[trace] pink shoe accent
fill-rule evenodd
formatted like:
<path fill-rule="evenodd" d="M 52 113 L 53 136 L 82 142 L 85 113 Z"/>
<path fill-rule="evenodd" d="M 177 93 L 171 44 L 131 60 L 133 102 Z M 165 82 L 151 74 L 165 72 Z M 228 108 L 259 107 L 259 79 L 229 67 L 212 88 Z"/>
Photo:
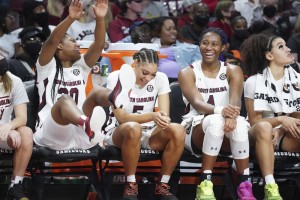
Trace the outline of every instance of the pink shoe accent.
<path fill-rule="evenodd" d="M 256 200 L 256 199 L 253 195 L 252 189 L 252 185 L 249 181 L 245 181 L 241 183 L 237 189 L 237 192 L 239 200 Z"/>

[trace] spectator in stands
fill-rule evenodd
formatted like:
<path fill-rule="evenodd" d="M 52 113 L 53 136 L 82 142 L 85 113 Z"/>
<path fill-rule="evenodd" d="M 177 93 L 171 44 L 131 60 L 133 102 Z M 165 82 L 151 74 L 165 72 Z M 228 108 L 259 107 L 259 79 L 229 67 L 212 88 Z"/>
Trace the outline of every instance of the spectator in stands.
<path fill-rule="evenodd" d="M 209 22 L 208 26 L 210 27 L 214 27 L 222 29 L 227 35 L 228 38 L 231 39 L 233 35 L 233 31 L 231 25 L 231 18 L 232 20 L 236 12 L 234 5 L 234 3 L 230 0 L 222 0 L 224 1 L 219 1 L 216 6 L 215 13 L 216 20 L 211 22 Z"/>
<path fill-rule="evenodd" d="M 115 19 L 121 12 L 121 2 L 124 0 L 112 0 L 111 2 L 110 0 L 111 12 L 112 10 L 113 19 Z"/>
<path fill-rule="evenodd" d="M 238 16 L 234 18 L 231 23 L 232 25 L 233 31 L 234 33 L 232 38 L 230 41 L 230 45 L 229 49 L 232 50 L 238 50 L 239 52 L 240 47 L 244 40 L 248 38 L 250 34 L 249 33 L 246 19 L 242 16 Z"/>
<path fill-rule="evenodd" d="M 27 118 L 27 112 L 26 103 L 28 103 L 28 98 L 24 86 L 19 78 L 13 75 L 8 71 L 9 67 L 7 62 L 5 58 L 1 57 L 0 64 L 0 72 L 1 92 L 0 97 L 1 97 L 0 138 L 0 148 L 10 150 L 14 150 L 13 163 L 13 172 L 7 195 L 7 199 L 30 200 L 23 194 L 22 184 L 25 172 L 28 164 L 31 157 L 33 144 L 32 135 L 32 130 L 26 126 Z M 14 112 L 15 118 L 11 120 L 12 111 Z"/>
<path fill-rule="evenodd" d="M 266 8 L 266 12 L 269 13 L 266 15 L 272 15 L 270 14 L 274 13 L 274 9 L 273 5 L 274 6 L 276 7 L 276 11 L 277 11 L 278 5 L 278 0 L 259 0 L 259 6 L 257 6 L 254 10 L 253 16 L 253 20 L 250 25 L 252 24 L 254 20 L 259 20 L 263 18 L 264 12 L 264 7 L 269 6 L 269 7 Z M 273 6 L 270 6 L 271 4 Z"/>
<path fill-rule="evenodd" d="M 69 14 L 53 31 L 42 47 L 41 51 L 36 64 L 37 72 L 37 84 L 40 101 L 38 114 L 39 118 L 34 138 L 35 144 L 57 150 L 68 149 L 88 149 L 94 145 L 94 133 L 100 130 L 105 118 L 105 113 L 99 105 L 104 105 L 109 106 L 108 98 L 109 90 L 101 87 L 94 89 L 86 98 L 85 88 L 87 81 L 88 75 L 99 57 L 99 53 L 103 49 L 105 41 L 105 17 L 108 8 L 108 4 L 107 0 L 97 0 L 93 6 L 96 17 L 95 39 L 85 54 L 80 55 L 80 48 L 75 39 L 66 34 L 67 30 L 72 23 L 77 20 L 84 14 L 83 9 L 82 1 L 78 0 L 73 0 L 69 7 Z"/>
<path fill-rule="evenodd" d="M 96 0 L 85 0 L 83 5 L 84 9 L 84 15 L 83 15 L 70 26 L 67 32 L 70 36 L 74 38 L 78 41 L 93 41 L 94 39 L 94 32 L 96 24 L 95 15 L 93 11 L 93 4 Z M 106 17 L 106 23 L 108 18 L 111 23 L 112 19 L 112 15 L 110 10 L 109 8 Z M 108 36 L 106 33 L 106 41 L 104 49 L 107 49 L 109 45 L 110 41 Z M 106 24 L 106 29 L 104 30 L 107 30 L 108 26 L 107 22 Z"/>
<path fill-rule="evenodd" d="M 24 27 L 29 26 L 33 26 L 40 27 L 42 30 L 43 33 L 47 38 L 50 34 L 52 29 L 53 31 L 54 27 L 55 26 L 49 26 L 49 14 L 44 3 L 42 1 L 38 1 L 26 0 L 23 3 L 23 8 L 22 12 L 25 20 L 25 24 Z"/>
<path fill-rule="evenodd" d="M 129 33 L 129 28 L 134 22 L 138 21 L 142 21 L 144 20 L 140 15 L 143 11 L 143 0 L 126 0 L 122 2 L 121 3 L 121 10 L 122 10 L 121 14 L 117 16 L 117 18 L 113 20 L 109 26 L 109 31 L 108 31 L 111 42 L 116 42 L 121 40 L 126 37 Z"/>
<path fill-rule="evenodd" d="M 22 52 L 18 54 L 15 59 L 12 59 L 8 60 L 9 66 L 9 71 L 13 74 L 19 77 L 26 85 L 29 84 L 33 84 L 34 81 L 36 76 L 36 69 L 35 65 L 41 49 L 42 45 L 46 38 L 44 34 L 43 34 L 41 30 L 33 26 L 28 26 L 30 27 L 26 27 L 19 33 L 19 37 L 21 41 L 20 51 L 18 52 Z"/>
<path fill-rule="evenodd" d="M 181 36 L 183 37 L 184 41 L 197 45 L 199 45 L 199 35 L 201 35 L 202 31 L 206 28 L 209 21 L 209 12 L 207 4 L 203 3 L 199 2 L 201 3 L 195 3 L 193 6 L 193 12 L 192 10 L 193 17 L 193 21 L 191 24 L 187 24 L 180 30 L 181 32 Z"/>
<path fill-rule="evenodd" d="M 153 21 L 154 26 L 152 34 L 153 37 L 152 42 L 158 44 L 160 47 L 160 53 L 168 55 L 168 57 L 160 59 L 158 66 L 158 71 L 165 73 L 168 77 L 170 82 L 177 81 L 178 77 L 178 72 L 183 68 L 189 65 L 195 61 L 201 58 L 200 52 L 199 50 L 199 46 L 183 42 L 180 42 L 179 38 L 177 34 L 177 30 L 176 25 L 172 17 L 160 17 Z"/>
<path fill-rule="evenodd" d="M 163 151 L 161 171 L 161 178 L 155 187 L 155 199 L 164 200 L 164 199 L 177 200 L 177 198 L 170 192 L 170 188 L 168 184 L 170 177 L 178 162 L 182 154 L 184 147 L 185 132 L 183 128 L 180 124 L 171 123 L 169 115 L 169 95 L 170 89 L 168 80 L 166 75 L 158 71 L 158 56 L 157 52 L 151 49 L 144 48 L 133 55 L 134 62 L 133 64 L 134 70 L 130 67 L 126 69 L 134 71 L 135 77 L 135 85 L 132 89 L 129 98 L 127 90 L 127 98 L 123 100 L 129 102 L 128 105 L 118 109 L 112 108 L 113 114 L 108 123 L 106 130 L 106 136 L 104 142 L 108 145 L 112 145 L 121 148 L 123 165 L 126 178 L 126 182 L 124 188 L 123 199 L 137 200 L 138 190 L 138 186 L 136 182 L 135 174 L 140 152 L 140 147 L 157 151 Z M 108 88 L 112 90 L 116 87 L 121 87 L 123 90 L 122 82 L 129 82 L 132 77 L 125 77 L 121 80 L 118 70 L 110 74 L 108 78 Z M 154 112 L 156 98 L 158 102 L 158 111 Z"/>
<path fill-rule="evenodd" d="M 52 25 L 56 26 L 57 25 L 67 16 L 67 10 L 69 3 L 70 5 L 71 0 L 48 0 L 47 3 L 47 10 L 49 13 L 49 24 Z"/>
<path fill-rule="evenodd" d="M 143 13 L 142 11 L 141 17 L 145 18 L 146 19 L 150 19 L 159 17 L 164 16 L 169 16 L 169 14 L 167 8 L 164 6 L 163 1 L 145 0 L 143 0 L 143 6 L 144 4 Z"/>
<path fill-rule="evenodd" d="M 224 50 L 226 41 L 226 35 L 221 29 L 215 28 L 209 28 L 204 31 L 200 37 L 200 50 L 202 55 L 202 59 L 193 63 L 188 67 L 181 70 L 178 77 L 180 87 L 183 93 L 185 102 L 189 113 L 183 117 L 184 120 L 182 124 L 186 129 L 187 133 L 185 141 L 185 147 L 195 155 L 202 157 L 202 168 L 201 183 L 197 186 L 196 200 L 209 199 L 215 199 L 213 188 L 213 184 L 211 181 L 212 171 L 217 157 L 220 151 L 231 151 L 240 178 L 240 182 L 237 190 L 238 198 L 251 200 L 255 199 L 252 193 L 252 185 L 249 179 L 250 170 L 249 169 L 249 151 L 248 128 L 248 123 L 245 118 L 240 116 L 241 101 L 241 97 L 243 89 L 243 73 L 240 67 L 229 63 L 225 66 L 223 62 L 219 61 L 219 55 Z"/>
<path fill-rule="evenodd" d="M 295 25 L 294 32 L 293 36 L 289 38 L 287 42 L 287 46 L 291 49 L 291 53 L 292 53 L 296 63 L 297 63 L 299 69 L 300 67 L 300 14 L 297 18 L 296 24 Z"/>
<path fill-rule="evenodd" d="M 16 51 L 18 47 L 17 42 L 18 44 L 18 40 L 14 37 L 11 34 L 12 29 L 14 26 L 15 19 L 11 11 L 8 6 L 2 5 L 0 5 L 0 56 L 7 58 L 12 58 L 15 54 Z"/>
<path fill-rule="evenodd" d="M 249 37 L 243 44 L 241 50 L 242 58 L 247 71 L 250 77 L 247 80 L 244 87 L 245 101 L 249 121 L 252 127 L 249 131 L 252 143 L 255 147 L 256 157 L 259 163 L 261 172 L 266 184 L 264 188 L 265 194 L 265 199 L 269 199 L 282 200 L 278 187 L 273 176 L 274 170 L 274 150 L 279 151 L 300 152 L 299 138 L 300 134 L 299 126 L 300 124 L 298 103 L 291 103 L 299 100 L 299 89 L 298 85 L 300 84 L 299 75 L 289 64 L 293 63 L 294 59 L 290 50 L 283 39 L 277 36 L 273 36 L 258 34 Z"/>
<path fill-rule="evenodd" d="M 207 4 L 209 8 L 210 17 L 211 16 L 215 15 L 214 14 L 215 8 L 217 4 L 218 0 L 201 0 L 201 2 Z"/>
<path fill-rule="evenodd" d="M 193 4 L 201 2 L 198 0 L 184 0 L 182 5 L 183 9 L 183 13 L 181 15 L 177 16 L 177 26 L 179 27 L 183 27 L 188 24 L 192 24 L 193 20 Z"/>
<path fill-rule="evenodd" d="M 151 33 L 153 25 L 151 20 L 146 20 L 144 21 L 140 21 L 136 22 L 130 27 L 129 34 L 130 34 L 129 36 L 131 39 L 130 43 L 131 42 L 135 44 L 138 43 L 151 43 Z"/>
<path fill-rule="evenodd" d="M 245 17 L 245 18 L 247 22 L 247 24 L 249 27 L 253 19 L 254 15 L 254 11 L 258 6 L 259 8 L 259 1 L 261 0 L 237 0 L 235 1 L 234 2 L 235 8 L 239 13 L 240 11 L 241 16 Z"/>
<path fill-rule="evenodd" d="M 278 35 L 280 34 L 278 27 L 276 23 L 277 21 L 280 17 L 277 13 L 278 5 L 278 0 L 262 0 L 260 1 L 260 5 L 261 6 L 256 9 L 254 14 L 254 18 L 249 28 L 250 33 L 253 34 L 264 32 L 270 33 Z"/>

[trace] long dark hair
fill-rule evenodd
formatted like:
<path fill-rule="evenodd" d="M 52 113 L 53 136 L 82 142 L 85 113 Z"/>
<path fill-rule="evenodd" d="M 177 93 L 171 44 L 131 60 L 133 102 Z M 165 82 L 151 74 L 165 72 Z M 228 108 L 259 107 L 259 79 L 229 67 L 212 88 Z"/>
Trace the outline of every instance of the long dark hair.
<path fill-rule="evenodd" d="M 278 38 L 278 36 L 263 34 L 256 34 L 252 35 L 242 43 L 240 50 L 242 59 L 242 66 L 245 71 L 246 74 L 250 76 L 258 73 L 262 73 L 264 69 L 268 66 L 270 62 L 269 61 L 266 57 L 266 52 L 271 50 L 274 39 Z"/>
<path fill-rule="evenodd" d="M 63 70 L 63 66 L 60 60 L 56 54 L 54 56 L 56 63 L 56 69 L 55 78 L 54 76 L 51 92 L 51 96 L 53 103 L 54 101 L 60 86 L 64 81 Z M 55 89 L 57 83 L 58 77 L 60 74 L 60 80 L 62 81 L 59 81 L 58 86 L 58 88 L 56 92 Z"/>

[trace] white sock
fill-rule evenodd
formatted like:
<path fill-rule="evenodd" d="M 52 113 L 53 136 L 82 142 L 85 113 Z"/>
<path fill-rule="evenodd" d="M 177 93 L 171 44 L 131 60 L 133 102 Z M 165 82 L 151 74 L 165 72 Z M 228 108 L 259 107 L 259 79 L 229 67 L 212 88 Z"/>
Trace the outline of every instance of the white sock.
<path fill-rule="evenodd" d="M 22 182 L 24 178 L 24 177 L 19 176 L 15 176 L 15 177 L 14 181 L 12 178 L 11 183 L 9 187 L 9 188 L 13 186 L 14 184 L 18 184 L 19 182 L 23 183 Z"/>
<path fill-rule="evenodd" d="M 212 177 L 211 178 L 212 172 L 212 170 L 204 170 L 203 173 L 204 180 L 208 180 L 211 181 Z"/>
<path fill-rule="evenodd" d="M 275 182 L 275 178 L 274 180 L 273 174 L 268 174 L 270 175 L 265 176 L 265 180 L 266 184 L 276 183 Z"/>
<path fill-rule="evenodd" d="M 212 174 L 212 170 L 204 170 L 203 173 L 206 174 Z"/>
<path fill-rule="evenodd" d="M 135 175 L 130 175 L 126 177 L 126 181 L 129 182 L 135 183 L 136 181 Z"/>
<path fill-rule="evenodd" d="M 245 168 L 247 169 L 243 170 L 243 175 L 250 175 L 250 169 L 249 168 Z"/>
<path fill-rule="evenodd" d="M 168 183 L 170 179 L 170 175 L 163 175 L 161 179 L 161 183 Z"/>

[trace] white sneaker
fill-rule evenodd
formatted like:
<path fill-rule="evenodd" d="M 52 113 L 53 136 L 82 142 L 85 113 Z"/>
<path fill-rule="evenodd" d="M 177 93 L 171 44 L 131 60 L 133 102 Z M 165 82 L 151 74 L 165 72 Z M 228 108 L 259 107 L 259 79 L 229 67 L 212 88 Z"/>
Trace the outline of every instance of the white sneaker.
<path fill-rule="evenodd" d="M 109 100 L 115 108 L 117 108 L 126 107 L 126 106 L 129 102 L 129 95 L 132 88 L 134 87 L 136 80 L 135 74 L 133 69 L 130 65 L 126 64 L 123 64 L 119 71 L 119 75 L 118 80 L 116 85 L 112 91 L 109 96 Z"/>
<path fill-rule="evenodd" d="M 97 144 L 101 142 L 101 138 L 103 133 L 102 132 L 102 127 L 104 124 L 106 120 L 106 114 L 104 110 L 101 106 L 96 106 L 93 110 L 92 116 L 90 118 L 89 122 L 91 135 L 90 136 L 90 140 L 93 145 Z"/>

